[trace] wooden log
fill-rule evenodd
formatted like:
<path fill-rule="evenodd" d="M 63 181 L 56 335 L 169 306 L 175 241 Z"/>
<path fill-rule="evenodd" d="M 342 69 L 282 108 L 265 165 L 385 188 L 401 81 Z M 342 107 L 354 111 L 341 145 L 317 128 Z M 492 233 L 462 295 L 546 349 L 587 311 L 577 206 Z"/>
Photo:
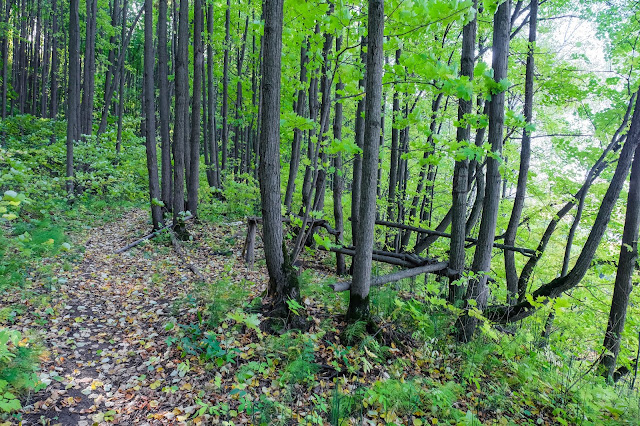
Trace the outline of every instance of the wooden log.
<path fill-rule="evenodd" d="M 403 224 L 380 220 L 376 220 L 376 225 L 384 226 L 401 229 L 412 231 L 424 234 L 434 235 L 447 238 L 451 238 L 451 234 L 447 233 Z M 536 250 L 507 245 L 494 242 L 493 247 L 504 250 L 517 252 L 527 256 L 533 256 L 536 254 Z M 464 240 L 472 244 L 467 246 L 467 248 L 477 243 L 477 238 L 467 237 Z"/>
<path fill-rule="evenodd" d="M 372 257 L 374 261 L 377 261 L 394 265 L 398 266 L 402 266 L 408 268 L 413 268 L 415 265 L 412 263 L 401 258 L 384 255 L 373 253 Z M 340 253 L 353 257 L 355 254 L 355 249 L 346 248 L 342 247 L 330 247 L 329 251 Z M 321 250 L 328 250 L 323 247 L 319 246 L 318 248 Z"/>
<path fill-rule="evenodd" d="M 257 230 L 257 226 L 258 222 L 254 217 L 249 217 L 247 223 L 248 227 L 247 234 L 243 251 L 244 260 L 249 268 L 253 267 L 255 260 L 255 242 Z"/>
<path fill-rule="evenodd" d="M 372 286 L 380 286 L 389 283 L 416 276 L 425 273 L 430 273 L 442 271 L 448 267 L 448 262 L 438 262 L 408 269 L 385 275 L 373 278 L 370 284 Z M 346 291 L 350 289 L 351 282 L 341 282 L 330 285 L 334 291 L 339 292 Z"/>
<path fill-rule="evenodd" d="M 173 229 L 175 224 L 173 223 L 163 227 L 133 242 L 126 246 L 115 251 L 114 253 L 117 254 L 123 253 L 147 240 L 151 239 L 158 235 L 162 232 L 168 229 Z M 193 216 L 186 216 L 183 221 L 185 222 L 193 218 Z"/>

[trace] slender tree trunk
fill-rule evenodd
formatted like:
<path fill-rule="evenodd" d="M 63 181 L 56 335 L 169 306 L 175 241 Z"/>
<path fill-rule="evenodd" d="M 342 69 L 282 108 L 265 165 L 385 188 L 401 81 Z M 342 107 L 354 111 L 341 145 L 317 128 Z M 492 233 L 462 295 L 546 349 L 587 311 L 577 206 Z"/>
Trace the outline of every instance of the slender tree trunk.
<path fill-rule="evenodd" d="M 0 115 L 2 119 L 6 118 L 7 112 L 7 97 L 9 81 L 8 76 L 9 78 L 8 70 L 9 66 L 8 55 L 8 44 L 9 34 L 7 31 L 1 42 L 2 66 L 2 83 L 0 107 L 1 108 Z M 10 18 L 12 0 L 6 0 L 5 9 L 4 22 L 8 25 Z M 54 10 L 55 8 L 55 0 L 54 0 Z"/>
<path fill-rule="evenodd" d="M 359 227 L 360 204 L 362 175 L 362 157 L 359 153 L 355 153 L 353 161 L 352 190 L 351 217 L 352 235 L 352 240 L 355 244 L 357 234 Z M 355 142 L 358 148 L 362 149 L 364 144 L 364 133 L 365 123 L 363 115 L 365 104 L 365 99 L 360 99 L 357 104 L 355 122 Z M 361 49 L 360 56 L 363 69 L 363 76 L 359 82 L 359 87 L 364 89 L 367 69 L 367 54 L 365 49 L 367 48 L 367 37 L 363 36 L 361 40 Z M 352 263 L 352 270 L 355 262 L 355 257 Z"/>
<path fill-rule="evenodd" d="M 126 50 L 125 37 L 126 20 L 128 8 L 128 0 L 123 0 L 121 38 L 121 50 L 120 57 L 123 59 L 119 61 L 118 65 L 120 69 L 119 74 L 119 92 L 118 115 L 117 131 L 116 152 L 118 155 L 121 151 L 122 137 L 122 131 L 124 111 L 125 82 L 124 51 Z"/>
<path fill-rule="evenodd" d="M 200 149 L 200 131 L 202 87 L 202 74 L 204 61 L 202 33 L 203 29 L 203 17 L 202 0 L 195 0 L 194 5 L 194 39 L 193 37 L 194 59 L 193 90 L 191 124 L 191 144 L 190 155 L 191 155 L 189 180 L 188 185 L 188 196 L 187 207 L 193 216 L 197 216 L 199 177 Z"/>
<path fill-rule="evenodd" d="M 67 114 L 66 113 L 67 123 L 66 160 L 66 187 L 68 195 L 72 195 L 74 191 L 74 178 L 73 147 L 74 141 L 78 140 L 80 134 L 79 125 L 80 72 L 79 43 L 79 16 L 78 12 L 79 0 L 70 0 L 69 35 L 69 56 Z"/>
<path fill-rule="evenodd" d="M 47 117 L 47 77 L 49 73 L 48 68 L 49 68 L 50 48 L 50 43 L 51 35 L 49 30 L 48 32 L 48 24 L 49 22 L 47 18 L 44 22 L 45 31 L 44 29 L 44 38 L 43 55 L 41 71 L 40 82 L 40 102 L 39 113 L 40 117 Z"/>
<path fill-rule="evenodd" d="M 186 232 L 181 214 L 184 210 L 185 145 L 187 144 L 186 119 L 188 114 L 189 92 L 188 58 L 189 26 L 188 16 L 189 12 L 188 0 L 180 0 L 177 45 L 175 56 L 176 65 L 175 86 L 175 119 L 173 137 L 174 177 L 173 212 L 173 219 L 178 228 L 177 232 L 183 239 Z"/>
<path fill-rule="evenodd" d="M 208 121 L 209 125 L 209 141 L 205 142 L 210 145 L 210 165 L 212 178 L 211 185 L 216 188 L 220 188 L 220 176 L 219 157 L 216 133 L 216 123 L 215 119 L 216 107 L 216 93 L 213 78 L 214 57 L 213 48 L 213 27 L 214 19 L 213 4 L 209 3 L 207 15 L 207 31 L 208 35 L 207 52 L 208 62 L 207 60 L 208 92 L 208 108 L 210 117 Z"/>
<path fill-rule="evenodd" d="M 284 249 L 281 212 L 280 173 L 280 107 L 281 65 L 283 10 L 283 0 L 265 0 L 263 12 L 264 16 L 264 34 L 263 38 L 264 50 L 263 86 L 264 94 L 262 98 L 263 110 L 260 149 L 261 147 L 259 174 L 263 223 L 263 236 L 266 261 L 270 279 L 268 294 L 274 298 L 276 307 L 284 310 L 285 314 L 290 314 L 286 300 L 291 299 L 300 301 L 299 283 L 295 271 L 288 261 L 287 255 Z"/>
<path fill-rule="evenodd" d="M 509 223 L 505 235 L 505 244 L 514 245 L 518 227 L 524 205 L 527 185 L 527 179 L 530 161 L 531 150 L 530 129 L 524 128 L 521 145 L 520 164 L 516 194 Z M 531 0 L 529 20 L 529 42 L 525 81 L 525 97 L 524 112 L 526 125 L 530 125 L 533 120 L 534 71 L 534 54 L 536 38 L 538 5 L 538 0 Z M 509 304 L 517 303 L 518 285 L 518 276 L 515 261 L 515 253 L 511 251 L 505 251 L 505 269 L 507 284 L 507 300 Z"/>
<path fill-rule="evenodd" d="M 483 210 L 478 239 L 472 267 L 472 271 L 480 276 L 470 281 L 466 296 L 466 304 L 465 309 L 477 309 L 481 312 L 486 308 L 488 298 L 487 273 L 490 267 L 492 250 L 495 234 L 500 196 L 500 187 L 501 179 L 499 167 L 499 159 L 491 157 L 487 159 L 487 184 L 483 206 Z M 499 82 L 507 76 L 510 24 L 510 16 L 511 0 L 507 0 L 499 6 L 494 18 L 493 59 L 494 81 Z M 504 112 L 505 92 L 492 95 L 489 107 L 489 142 L 493 153 L 498 156 L 502 153 L 504 121 Z M 460 318 L 460 327 L 458 335 L 459 340 L 465 342 L 472 338 L 477 324 L 477 318 L 472 315 L 466 314 Z"/>
<path fill-rule="evenodd" d="M 398 122 L 400 119 L 400 104 L 399 89 L 395 87 L 393 96 L 392 107 L 392 130 L 391 141 L 390 164 L 390 169 L 388 193 L 387 220 L 392 221 L 396 221 L 396 210 L 397 202 L 396 198 L 397 182 L 399 151 L 399 133 L 400 131 Z M 395 53 L 395 64 L 400 65 L 401 49 L 397 49 Z M 392 234 L 388 234 L 386 245 L 392 246 Z"/>
<path fill-rule="evenodd" d="M 169 127 L 170 115 L 169 87 L 168 72 L 168 54 L 167 21 L 168 5 L 167 0 L 159 0 L 158 5 L 158 67 L 159 95 L 158 99 L 159 103 L 159 123 L 161 143 L 162 174 L 161 188 L 162 200 L 166 208 L 170 211 L 172 204 L 172 175 L 171 152 L 170 131 Z"/>
<path fill-rule="evenodd" d="M 81 134 L 92 135 L 93 109 L 94 104 L 95 84 L 96 60 L 95 50 L 97 17 L 97 0 L 86 0 L 86 38 L 85 42 L 84 73 L 82 92 L 81 119 Z"/>
<path fill-rule="evenodd" d="M 158 169 L 156 149 L 154 86 L 154 72 L 155 64 L 153 28 L 153 0 L 145 0 L 144 39 L 144 82 L 145 86 L 146 144 L 147 167 L 149 180 L 149 196 L 151 208 L 153 228 L 158 231 L 162 226 L 162 211 L 159 203 L 161 195 L 158 174 Z"/>
<path fill-rule="evenodd" d="M 301 152 L 301 145 L 303 132 L 300 128 L 295 128 L 292 144 L 290 165 L 287 186 L 285 194 L 285 206 L 287 211 L 291 211 L 291 205 L 295 188 L 295 182 L 299 169 Z M 306 104 L 305 90 L 304 86 L 307 80 L 307 71 L 306 67 L 307 59 L 307 42 L 303 41 L 301 45 L 300 54 L 300 74 L 299 81 L 303 87 L 298 90 L 298 96 L 295 105 L 295 111 L 298 116 L 304 117 Z"/>
<path fill-rule="evenodd" d="M 223 82 L 222 107 L 221 114 L 223 122 L 222 125 L 222 160 L 221 167 L 222 171 L 226 171 L 228 148 L 229 131 L 228 116 L 228 100 L 229 92 L 228 88 L 229 84 L 229 62 L 230 38 L 230 0 L 227 0 L 227 6 L 225 14 L 225 35 L 224 48 L 223 71 Z"/>
<path fill-rule="evenodd" d="M 332 194 L 333 196 L 333 206 L 335 223 L 335 227 L 337 234 L 335 237 L 336 244 L 343 245 L 343 239 L 344 225 L 342 199 L 344 188 L 343 154 L 338 151 L 333 159 L 334 170 Z M 336 85 L 336 99 L 333 128 L 333 136 L 335 140 L 342 141 L 343 110 L 343 106 L 340 97 L 345 85 L 340 79 Z M 345 275 L 347 271 L 343 254 L 336 252 L 336 275 Z M 336 53 L 341 50 L 342 36 L 336 38 Z"/>
<path fill-rule="evenodd" d="M 369 289 L 370 285 L 376 204 L 377 167 L 379 155 L 379 144 L 381 109 L 382 85 L 384 13 L 384 0 L 369 0 L 368 17 L 368 46 L 367 50 L 366 109 L 362 167 L 361 194 L 359 209 L 359 217 L 357 232 L 355 236 L 355 251 L 353 273 L 347 317 L 350 321 L 367 320 L 369 315 Z"/>
<path fill-rule="evenodd" d="M 59 66 L 58 43 L 58 17 L 57 0 L 52 0 L 52 43 L 51 47 L 52 51 L 51 62 L 50 91 L 50 104 L 49 117 L 54 119 L 57 117 L 58 107 L 58 70 Z"/>
<path fill-rule="evenodd" d="M 452 196 L 452 218 L 450 248 L 449 257 L 450 255 L 449 268 L 454 272 L 450 277 L 448 300 L 451 304 L 462 299 L 464 287 L 455 281 L 461 279 L 465 264 L 465 252 L 466 224 L 469 164 L 468 158 L 463 158 L 455 162 L 454 170 Z M 477 21 L 475 17 L 463 29 L 462 51 L 461 58 L 461 76 L 467 77 L 471 82 L 474 71 Z M 468 100 L 463 97 L 459 99 L 458 112 L 458 119 L 461 123 L 457 129 L 457 140 L 458 144 L 470 143 L 471 137 L 471 127 L 466 121 L 466 116 L 473 112 L 473 104 L 470 95 Z M 474 3 L 474 8 L 477 9 L 477 0 Z"/>
<path fill-rule="evenodd" d="M 603 345 L 606 350 L 602 360 L 605 376 L 612 378 L 620 350 L 621 338 L 625 323 L 630 294 L 633 288 L 632 278 L 638 256 L 638 234 L 640 222 L 640 144 L 635 151 L 631 172 L 628 196 L 626 206 L 626 214 L 617 271 L 608 322 Z"/>

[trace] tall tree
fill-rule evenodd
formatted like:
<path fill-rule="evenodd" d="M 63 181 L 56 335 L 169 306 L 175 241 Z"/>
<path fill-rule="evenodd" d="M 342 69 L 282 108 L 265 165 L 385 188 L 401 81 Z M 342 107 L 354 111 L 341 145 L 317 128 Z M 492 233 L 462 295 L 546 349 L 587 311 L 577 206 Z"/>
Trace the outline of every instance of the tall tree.
<path fill-rule="evenodd" d="M 283 15 L 283 0 L 265 0 L 264 7 L 263 65 L 262 78 L 263 84 L 262 109 L 259 174 L 263 225 L 263 237 L 266 261 L 270 279 L 268 294 L 274 298 L 275 306 L 288 314 L 287 300 L 291 299 L 300 301 L 299 285 L 296 273 L 289 261 L 283 245 L 283 235 L 281 211 L 280 172 L 280 129 L 281 60 Z"/>
<path fill-rule="evenodd" d="M 477 324 L 477 318 L 467 311 L 471 309 L 485 310 L 488 298 L 487 273 L 489 271 L 497 221 L 501 185 L 500 164 L 499 158 L 491 155 L 487 160 L 487 181 L 477 245 L 471 270 L 478 275 L 470 281 L 466 296 L 466 314 L 462 316 L 459 325 L 458 340 L 467 341 L 473 337 Z M 511 0 L 507 0 L 498 7 L 494 17 L 493 40 L 493 55 L 492 66 L 494 74 L 494 81 L 499 84 L 507 75 L 507 71 L 510 29 L 510 18 Z M 505 108 L 505 95 L 504 90 L 492 95 L 489 107 L 489 133 L 488 138 L 491 145 L 491 152 L 500 157 L 502 151 Z"/>
<path fill-rule="evenodd" d="M 159 97 L 158 95 L 159 122 L 162 154 L 161 177 L 162 175 L 161 188 L 162 200 L 166 208 L 170 209 L 172 205 L 172 184 L 173 180 L 172 175 L 170 132 L 169 128 L 170 114 L 169 86 L 168 73 L 168 52 L 167 21 L 168 5 L 167 0 L 159 0 L 158 5 L 158 75 Z"/>
<path fill-rule="evenodd" d="M 362 168 L 361 190 L 358 226 L 355 236 L 355 254 L 353 262 L 353 278 L 351 286 L 349 305 L 347 316 L 350 321 L 365 320 L 369 317 L 369 291 L 370 287 L 376 203 L 377 169 L 379 154 L 379 142 L 381 122 L 382 78 L 384 31 L 384 0 L 369 0 L 368 17 L 367 75 L 366 82 L 364 137 Z"/>
<path fill-rule="evenodd" d="M 173 134 L 174 182 L 173 205 L 173 220 L 177 234 L 181 237 L 186 237 L 182 214 L 184 207 L 185 146 L 187 143 L 186 119 L 188 115 L 189 82 L 188 65 L 189 21 L 188 22 L 189 9 L 188 0 L 180 0 L 179 7 L 177 45 L 175 56 L 176 67 L 175 74 L 175 118 Z"/>
<path fill-rule="evenodd" d="M 531 0 L 529 19 L 529 39 L 525 81 L 525 94 L 524 113 L 526 126 L 523 132 L 521 144 L 520 163 L 516 193 L 509 223 L 505 235 L 505 244 L 514 245 L 517 231 L 525 201 L 531 150 L 531 131 L 530 126 L 533 120 L 533 107 L 535 59 L 534 54 L 537 30 L 538 0 Z M 515 256 L 514 251 L 505 251 L 505 269 L 507 284 L 507 293 L 508 303 L 515 304 L 517 300 L 518 286 L 518 276 L 516 271 Z"/>
<path fill-rule="evenodd" d="M 203 52 L 204 45 L 202 36 L 204 16 L 202 6 L 202 0 L 195 0 L 194 5 L 194 36 L 193 41 L 194 61 L 193 88 L 191 124 L 190 153 L 191 157 L 187 196 L 187 208 L 193 216 L 197 216 L 199 177 L 200 149 L 200 135 L 201 131 L 200 127 L 202 100 L 202 86 L 204 57 Z"/>
<path fill-rule="evenodd" d="M 97 0 L 86 0 L 86 28 L 85 47 L 84 66 L 83 68 L 84 74 L 82 86 L 82 100 L 80 121 L 81 133 L 83 134 L 92 135 L 93 112 L 95 89 L 96 57 L 95 48 L 96 44 L 97 24 Z"/>
<path fill-rule="evenodd" d="M 144 79 L 145 89 L 144 94 L 145 98 L 146 140 L 146 149 L 147 165 L 149 184 L 149 194 L 151 209 L 153 226 L 154 230 L 160 229 L 162 222 L 162 212 L 160 204 L 160 198 L 161 196 L 158 175 L 158 169 L 156 147 L 155 116 L 155 101 L 154 72 L 155 62 L 153 28 L 153 0 L 145 0 L 144 37 Z"/>
<path fill-rule="evenodd" d="M 222 125 L 222 151 L 221 168 L 224 172 L 226 168 L 228 152 L 229 127 L 228 118 L 228 105 L 229 67 L 230 34 L 230 11 L 231 5 L 230 0 L 227 0 L 227 6 L 225 14 L 225 33 L 224 48 L 223 71 L 223 88 L 221 114 L 223 122 Z"/>
<path fill-rule="evenodd" d="M 454 170 L 452 196 L 452 218 L 450 248 L 450 269 L 454 272 L 450 278 L 449 295 L 449 302 L 454 303 L 462 298 L 463 290 L 461 283 L 457 282 L 462 276 L 465 265 L 465 248 L 467 205 L 469 162 L 468 158 L 462 158 L 455 162 Z M 466 77 L 471 81 L 473 79 L 476 36 L 477 19 L 475 16 L 463 29 L 461 61 L 461 76 Z M 473 107 L 473 101 L 470 95 L 468 98 L 463 97 L 459 98 L 458 114 L 457 143 L 462 144 L 469 144 L 471 139 L 471 128 L 466 117 L 472 113 Z M 477 0 L 472 7 L 477 10 Z"/>
<path fill-rule="evenodd" d="M 79 32 L 79 0 L 70 0 L 69 4 L 70 8 L 69 23 L 68 82 L 67 112 L 66 116 L 67 120 L 66 161 L 66 188 L 69 195 L 72 195 L 74 191 L 74 164 L 73 147 L 74 141 L 78 140 L 80 133 L 79 125 L 80 83 L 80 62 L 79 51 L 80 47 Z"/>

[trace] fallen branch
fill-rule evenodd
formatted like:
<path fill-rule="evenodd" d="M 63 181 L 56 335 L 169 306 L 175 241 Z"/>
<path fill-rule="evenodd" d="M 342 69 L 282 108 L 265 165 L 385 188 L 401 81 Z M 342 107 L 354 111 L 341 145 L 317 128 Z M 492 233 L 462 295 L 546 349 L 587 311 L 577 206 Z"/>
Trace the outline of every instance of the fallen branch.
<path fill-rule="evenodd" d="M 170 231 L 170 235 L 173 246 L 176 253 L 181 259 L 187 268 L 193 272 L 202 282 L 206 281 L 205 277 L 202 274 L 197 267 L 187 261 L 186 256 L 184 252 L 180 243 L 171 229 Z"/>
<path fill-rule="evenodd" d="M 395 228 L 412 231 L 419 233 L 438 236 L 447 238 L 451 238 L 451 234 L 439 231 L 426 229 L 408 225 L 386 221 L 378 220 L 374 223 L 378 225 Z M 507 245 L 494 242 L 493 247 L 504 250 L 517 252 L 527 256 L 533 256 L 536 254 L 536 250 Z M 464 239 L 472 245 L 477 243 L 477 238 L 467 237 Z"/>
<path fill-rule="evenodd" d="M 173 223 L 163 227 L 135 241 L 126 246 L 115 251 L 114 253 L 117 254 L 123 253 L 147 240 L 151 239 L 158 235 L 162 232 L 167 229 L 172 229 L 176 225 Z M 193 216 L 188 216 L 183 219 L 184 223 L 185 222 L 193 218 Z"/>
<path fill-rule="evenodd" d="M 370 286 L 380 286 L 389 283 L 416 276 L 425 273 L 431 273 L 441 271 L 448 267 L 448 262 L 438 262 L 438 263 L 426 265 L 400 271 L 386 275 L 373 278 L 370 283 Z M 330 285 L 336 292 L 346 291 L 350 289 L 351 282 L 341 282 Z"/>
<path fill-rule="evenodd" d="M 398 266 L 402 266 L 408 268 L 412 268 L 416 265 L 411 262 L 395 257 L 373 253 L 372 258 L 375 261 L 381 262 Z M 328 250 L 336 253 L 341 253 L 353 257 L 355 254 L 355 249 L 346 248 L 342 247 L 332 247 Z M 327 252 L 327 249 L 322 246 L 318 246 L 319 249 Z"/>

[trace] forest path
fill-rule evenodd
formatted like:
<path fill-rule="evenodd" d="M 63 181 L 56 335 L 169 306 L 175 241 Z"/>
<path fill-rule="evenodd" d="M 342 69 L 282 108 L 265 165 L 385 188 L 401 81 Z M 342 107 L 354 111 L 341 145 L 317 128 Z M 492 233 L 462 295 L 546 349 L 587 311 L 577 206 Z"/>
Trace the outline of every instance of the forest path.
<path fill-rule="evenodd" d="M 41 334 L 46 352 L 39 377 L 47 386 L 28 400 L 24 410 L 24 424 L 65 425 L 122 424 L 181 424 L 199 408 L 196 402 L 198 391 L 206 389 L 210 374 L 180 357 L 180 352 L 165 343 L 170 333 L 166 324 L 179 322 L 181 318 L 194 318 L 195 306 L 184 301 L 189 294 L 193 295 L 193 276 L 170 246 L 158 244 L 145 244 L 121 254 L 114 254 L 115 250 L 145 234 L 149 228 L 146 212 L 135 210 L 119 220 L 91 230 L 87 241 L 73 243 L 85 246 L 83 259 L 66 272 L 57 264 L 62 283 L 52 294 L 51 308 L 24 313 L 20 323 Z M 190 259 L 210 278 L 221 269 L 230 258 L 214 255 Z M 219 230 L 224 233 L 239 231 L 237 227 Z"/>

